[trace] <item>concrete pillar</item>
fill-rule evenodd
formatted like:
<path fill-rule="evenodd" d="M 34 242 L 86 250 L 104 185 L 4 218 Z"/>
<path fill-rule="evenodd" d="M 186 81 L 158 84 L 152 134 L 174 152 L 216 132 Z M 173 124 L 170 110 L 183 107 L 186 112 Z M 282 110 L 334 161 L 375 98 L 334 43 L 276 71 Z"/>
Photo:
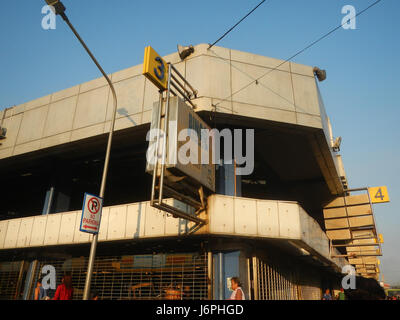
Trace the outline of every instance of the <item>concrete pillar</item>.
<path fill-rule="evenodd" d="M 224 264 L 223 253 L 219 253 L 218 255 L 219 273 L 218 271 L 219 289 L 219 300 L 224 300 Z"/>
<path fill-rule="evenodd" d="M 50 190 L 47 191 L 44 205 L 42 213 L 42 215 L 47 215 L 51 213 L 51 209 L 54 197 L 55 188 L 53 187 L 51 187 Z"/>
<path fill-rule="evenodd" d="M 230 298 L 232 291 L 228 290 L 228 279 L 234 277 L 239 277 L 243 285 L 242 289 L 248 300 L 248 295 L 246 294 L 248 285 L 247 280 L 247 275 L 248 271 L 247 266 L 247 260 L 245 255 L 241 254 L 241 251 L 232 251 L 230 252 L 220 252 L 214 255 L 214 259 L 215 263 L 214 268 L 215 279 L 214 284 L 214 296 L 219 300 L 225 300 Z"/>
<path fill-rule="evenodd" d="M 217 176 L 217 194 L 221 194 L 224 195 L 241 197 L 242 193 L 241 190 L 241 176 L 236 176 L 236 184 L 235 181 L 235 164 L 224 164 L 222 160 L 222 165 L 218 165 Z"/>
<path fill-rule="evenodd" d="M 34 276 L 37 268 L 38 262 L 37 260 L 30 262 L 26 276 L 25 281 L 23 296 L 23 300 L 30 300 L 32 296 L 32 292 L 33 293 L 31 289 L 32 287 L 36 287 L 36 282 L 33 286 Z"/>

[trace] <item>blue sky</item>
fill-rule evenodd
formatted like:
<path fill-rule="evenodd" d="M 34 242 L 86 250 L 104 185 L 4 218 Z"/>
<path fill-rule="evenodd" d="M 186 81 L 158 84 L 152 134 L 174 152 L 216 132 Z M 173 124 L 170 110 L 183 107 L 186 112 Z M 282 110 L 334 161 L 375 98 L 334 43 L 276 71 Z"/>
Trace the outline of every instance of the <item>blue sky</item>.
<path fill-rule="evenodd" d="M 399 149 L 400 133 L 398 122 L 400 118 L 399 58 L 400 44 L 398 37 L 400 23 L 398 16 L 400 0 L 385 0 L 357 18 L 357 30 L 340 30 L 294 59 L 298 63 L 319 67 L 327 70 L 328 79 L 320 85 L 326 108 L 332 122 L 334 135 L 343 137 L 341 151 L 351 188 L 387 185 L 392 203 L 375 205 L 374 209 L 379 230 L 385 237 L 384 253 L 382 267 L 386 281 L 400 283 L 400 258 L 398 252 L 400 219 L 398 215 L 400 194 L 400 153 Z M 152 45 L 162 56 L 174 52 L 177 44 L 212 43 L 245 14 L 258 4 L 259 0 L 176 1 L 88 0 L 64 0 L 69 18 L 93 51 L 108 74 L 141 63 L 145 46 Z M 57 18 L 57 30 L 45 31 L 41 28 L 43 0 L 24 0 L 19 1 L 2 1 L 0 5 L 0 37 L 1 41 L 0 60 L 0 109 L 21 103 L 100 77 L 99 73 L 61 18 Z M 353 5 L 359 12 L 375 0 L 270 0 L 265 3 L 236 29 L 217 45 L 281 59 L 286 59 L 339 24 L 344 16 L 341 12 L 343 5 Z"/>

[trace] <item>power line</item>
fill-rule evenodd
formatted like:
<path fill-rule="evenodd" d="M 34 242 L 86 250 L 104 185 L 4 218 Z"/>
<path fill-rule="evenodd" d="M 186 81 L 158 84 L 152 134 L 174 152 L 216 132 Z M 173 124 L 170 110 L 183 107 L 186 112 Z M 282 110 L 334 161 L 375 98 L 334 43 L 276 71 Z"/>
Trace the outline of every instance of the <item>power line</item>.
<path fill-rule="evenodd" d="M 271 88 L 261 82 L 256 83 L 259 85 L 260 85 L 269 91 L 278 96 L 287 102 L 291 104 L 296 107 L 299 107 L 294 104 L 294 103 L 278 93 Z M 234 65 L 233 65 L 230 61 L 226 63 L 229 63 L 231 67 L 235 69 L 239 72 L 245 75 L 254 81 L 256 81 L 256 78 L 255 78 L 247 72 L 244 71 Z M 213 54 L 217 57 L 221 58 L 224 62 L 225 61 L 223 57 L 219 55 L 214 51 L 211 50 Z M 230 109 L 224 107 L 220 107 L 221 109 L 225 109 L 231 111 Z"/>
<path fill-rule="evenodd" d="M 233 93 L 229 96 L 218 103 L 213 106 L 216 107 L 223 102 L 232 97 L 238 93 L 244 90 L 254 83 L 258 83 L 259 81 L 260 80 L 272 72 L 276 70 L 281 66 L 307 50 L 333 33 L 342 27 L 350 21 L 354 19 L 382 1 L 383 0 L 377 0 L 369 6 L 355 15 L 355 16 L 348 20 L 344 22 L 321 37 L 317 40 L 308 45 L 304 48 L 281 63 L 274 68 L 270 70 L 262 76 L 251 82 L 247 85 Z"/>
<path fill-rule="evenodd" d="M 222 36 L 212 44 L 210 44 L 208 49 L 212 48 L 213 46 L 221 40 L 228 34 L 244 20 L 250 15 L 259 7 L 265 2 L 267 1 L 265 0 L 263 0 L 252 10 L 237 23 L 231 28 Z"/>

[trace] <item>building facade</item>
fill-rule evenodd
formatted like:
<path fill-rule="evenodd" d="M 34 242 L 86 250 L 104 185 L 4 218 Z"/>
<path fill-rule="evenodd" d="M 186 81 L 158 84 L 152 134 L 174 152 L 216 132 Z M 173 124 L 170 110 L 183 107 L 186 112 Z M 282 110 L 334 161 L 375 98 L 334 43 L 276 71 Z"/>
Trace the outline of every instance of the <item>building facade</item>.
<path fill-rule="evenodd" d="M 219 47 L 208 49 L 208 45 L 201 44 L 194 47 L 194 53 L 182 61 L 177 52 L 165 57 L 198 92 L 191 101 L 198 116 L 213 129 L 254 129 L 254 171 L 248 176 L 235 176 L 235 165 L 222 162 L 216 165 L 215 192 L 207 194 L 207 209 L 198 215 L 207 222 L 193 232 L 193 223 L 150 206 L 152 176 L 146 172 L 147 133 L 151 126 L 153 105 L 160 99 L 158 89 L 142 75 L 143 66 L 139 65 L 110 75 L 119 99 L 114 140 L 91 289 L 98 291 L 102 299 L 224 299 L 230 298 L 229 278 L 239 276 L 247 299 L 280 300 L 321 299 L 323 289 L 339 289 L 343 266 L 351 264 L 359 268 L 368 264 L 354 252 L 351 257 L 347 246 L 356 240 L 343 238 L 343 246 L 331 246 L 336 236 L 328 232 L 346 229 L 327 227 L 325 209 L 342 197 L 351 197 L 341 158 L 334 146 L 334 139 L 312 67 Z M 104 79 L 97 79 L 0 112 L 1 127 L 8 129 L 0 145 L 1 204 L 0 209 L 0 299 L 32 299 L 37 279 L 45 276 L 46 284 L 58 285 L 64 272 L 71 272 L 76 299 L 82 299 L 87 267 L 91 235 L 79 231 L 79 227 L 84 193 L 98 194 L 113 106 L 109 87 Z M 189 213 L 189 205 L 171 200 L 176 206 Z M 376 277 L 376 272 L 358 269 L 359 273 Z M 370 221 L 359 228 L 372 228 Z"/>

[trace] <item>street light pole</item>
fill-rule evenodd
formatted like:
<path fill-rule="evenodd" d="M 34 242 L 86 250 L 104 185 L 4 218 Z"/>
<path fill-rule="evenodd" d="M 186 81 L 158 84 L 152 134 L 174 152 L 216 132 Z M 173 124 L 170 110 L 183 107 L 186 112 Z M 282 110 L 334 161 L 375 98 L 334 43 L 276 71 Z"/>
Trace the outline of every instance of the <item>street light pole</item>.
<path fill-rule="evenodd" d="M 115 89 L 112 82 L 107 75 L 87 46 L 76 30 L 71 23 L 65 13 L 65 7 L 61 1 L 55 0 L 45 0 L 47 4 L 55 9 L 55 13 L 61 16 L 70 28 L 87 52 L 102 74 L 107 81 L 111 89 L 113 97 L 113 106 L 114 104 L 113 115 L 111 125 L 109 133 L 102 178 L 99 197 L 104 198 L 107 176 L 109 164 L 112 141 L 115 124 L 115 120 L 117 111 L 117 97 Z M 83 300 L 88 300 L 89 298 L 92 274 L 93 274 L 93 269 L 98 239 L 98 234 L 94 234 L 92 238 L 91 247 L 86 278 L 85 286 L 84 291 Z"/>

